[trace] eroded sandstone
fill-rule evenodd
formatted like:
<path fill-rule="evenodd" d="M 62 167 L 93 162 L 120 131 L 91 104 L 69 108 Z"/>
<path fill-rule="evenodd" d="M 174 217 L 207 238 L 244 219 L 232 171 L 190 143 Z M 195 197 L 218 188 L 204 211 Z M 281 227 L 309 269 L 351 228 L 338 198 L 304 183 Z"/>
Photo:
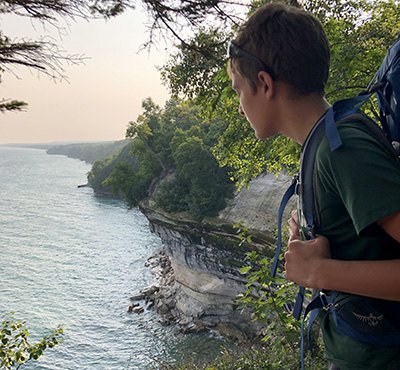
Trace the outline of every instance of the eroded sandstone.
<path fill-rule="evenodd" d="M 246 278 L 239 271 L 245 264 L 246 253 L 255 249 L 261 256 L 273 257 L 275 240 L 274 233 L 280 200 L 290 181 L 290 177 L 264 174 L 251 182 L 249 189 L 242 189 L 221 213 L 217 218 L 208 218 L 199 223 L 191 220 L 182 214 L 172 215 L 156 209 L 151 201 L 143 202 L 139 207 L 148 219 L 150 230 L 161 238 L 164 248 L 150 257 L 147 263 L 156 277 L 155 282 L 156 290 L 145 289 L 137 297 L 143 296 L 148 307 L 154 307 L 161 316 L 164 325 L 172 323 L 180 325 L 183 332 L 213 329 L 232 339 L 245 341 L 260 337 L 263 333 L 264 324 L 252 320 L 250 309 L 238 310 L 237 296 L 246 290 Z M 252 235 L 252 243 L 240 245 L 237 229 L 232 226 L 242 220 Z"/>

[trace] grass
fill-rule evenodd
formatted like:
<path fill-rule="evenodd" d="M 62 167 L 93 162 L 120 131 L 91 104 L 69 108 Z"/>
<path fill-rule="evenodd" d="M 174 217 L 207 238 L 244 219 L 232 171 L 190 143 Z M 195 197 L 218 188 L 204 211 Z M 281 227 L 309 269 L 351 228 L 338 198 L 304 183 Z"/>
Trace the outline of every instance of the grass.
<path fill-rule="evenodd" d="M 258 347 L 243 350 L 239 352 L 225 349 L 219 357 L 206 364 L 197 364 L 193 362 L 189 362 L 185 364 L 159 364 L 158 370 L 297 370 L 301 369 L 300 351 L 285 353 L 278 351 L 274 351 L 274 348 L 266 347 Z M 314 370 L 326 369 L 326 363 L 322 356 L 322 352 L 319 348 L 314 358 Z M 306 369 L 311 369 L 311 363 L 309 357 L 305 359 Z"/>

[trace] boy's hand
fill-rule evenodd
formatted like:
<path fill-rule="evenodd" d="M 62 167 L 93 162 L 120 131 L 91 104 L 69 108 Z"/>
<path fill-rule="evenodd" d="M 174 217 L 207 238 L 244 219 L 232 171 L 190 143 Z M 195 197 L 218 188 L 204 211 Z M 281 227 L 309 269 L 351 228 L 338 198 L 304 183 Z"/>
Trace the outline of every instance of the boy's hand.
<path fill-rule="evenodd" d="M 304 241 L 300 240 L 297 217 L 296 211 L 292 211 L 292 216 L 289 220 L 289 237 L 288 250 L 285 254 L 285 263 L 286 277 L 290 280 L 300 285 L 318 289 L 323 287 L 319 286 L 319 278 L 318 278 L 320 263 L 322 260 L 331 258 L 329 240 L 322 236 L 317 236 L 314 240 Z"/>
<path fill-rule="evenodd" d="M 294 239 L 300 239 L 299 228 L 298 223 L 297 210 L 293 210 L 291 213 L 291 217 L 288 221 L 289 229 L 289 241 L 293 240 Z"/>

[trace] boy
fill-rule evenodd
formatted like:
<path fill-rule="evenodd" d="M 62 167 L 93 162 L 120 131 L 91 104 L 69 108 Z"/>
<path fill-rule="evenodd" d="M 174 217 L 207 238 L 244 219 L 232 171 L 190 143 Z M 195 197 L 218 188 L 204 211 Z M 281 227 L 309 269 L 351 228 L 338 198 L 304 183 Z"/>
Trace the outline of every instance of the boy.
<path fill-rule="evenodd" d="M 289 221 L 290 237 L 285 267 L 287 278 L 308 288 L 334 290 L 377 298 L 400 301 L 400 167 L 371 134 L 352 122 L 337 125 L 344 146 L 331 153 L 326 137 L 320 144 L 316 157 L 316 193 L 321 213 L 321 225 L 317 231 L 318 237 L 311 241 L 300 241 L 297 217 L 295 211 Z M 329 44 L 322 26 L 314 16 L 300 9 L 276 3 L 271 3 L 257 10 L 239 30 L 236 38 L 229 46 L 229 71 L 232 81 L 232 88 L 239 94 L 240 102 L 239 113 L 246 116 L 259 139 L 264 139 L 280 133 L 303 145 L 312 127 L 324 116 L 330 106 L 323 96 L 329 70 Z M 390 348 L 365 344 L 339 333 L 329 314 L 321 312 L 320 319 L 329 369 L 353 370 L 382 369 L 389 370 L 400 369 L 400 348 Z"/>

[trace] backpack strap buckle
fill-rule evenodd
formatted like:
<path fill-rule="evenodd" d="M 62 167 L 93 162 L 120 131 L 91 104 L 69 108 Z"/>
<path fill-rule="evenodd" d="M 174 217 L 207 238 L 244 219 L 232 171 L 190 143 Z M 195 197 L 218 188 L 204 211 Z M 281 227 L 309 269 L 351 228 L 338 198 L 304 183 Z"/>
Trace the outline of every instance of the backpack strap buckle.
<path fill-rule="evenodd" d="M 322 309 L 325 311 L 329 311 L 336 306 L 333 302 L 334 297 L 332 297 L 324 292 L 322 291 L 319 292 L 319 297 L 321 301 L 322 305 Z"/>
<path fill-rule="evenodd" d="M 325 311 L 327 309 L 325 308 L 329 306 L 329 304 L 326 297 L 327 297 L 325 293 L 321 291 L 320 294 L 320 299 L 322 303 L 322 307 Z"/>

